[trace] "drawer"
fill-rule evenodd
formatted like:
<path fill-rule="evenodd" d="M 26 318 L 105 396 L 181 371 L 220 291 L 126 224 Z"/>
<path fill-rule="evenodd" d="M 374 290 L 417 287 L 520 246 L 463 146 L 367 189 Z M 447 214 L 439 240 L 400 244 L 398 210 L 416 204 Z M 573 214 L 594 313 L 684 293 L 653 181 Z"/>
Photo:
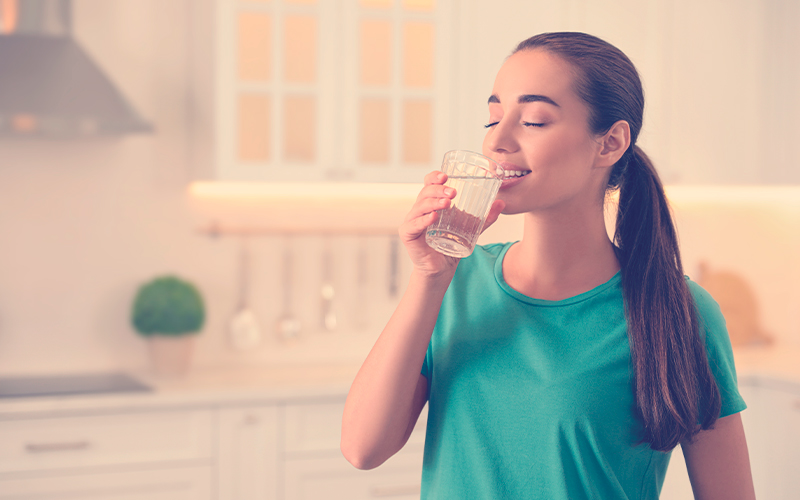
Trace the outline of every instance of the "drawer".
<path fill-rule="evenodd" d="M 344 408 L 344 401 L 287 405 L 284 409 L 285 432 L 284 437 L 284 448 L 287 453 L 296 453 L 330 451 L 340 451 L 342 417 Z M 412 434 L 406 446 L 413 448 L 421 448 L 424 443 L 424 437 L 427 419 L 427 404 L 423 409 Z"/>
<path fill-rule="evenodd" d="M 378 468 L 367 471 L 357 470 L 342 457 L 295 459 L 286 461 L 284 474 L 285 500 L 316 500 L 320 499 L 333 500 L 411 500 L 420 498 L 420 490 L 423 455 L 421 451 L 411 451 L 404 449 Z"/>
<path fill-rule="evenodd" d="M 73 468 L 103 465 L 132 464 L 210 459 L 212 455 L 212 417 L 210 411 L 166 411 L 35 419 L 15 421 L 0 421 L 0 473 Z"/>
<path fill-rule="evenodd" d="M 208 500 L 212 500 L 212 469 L 209 465 L 183 468 L 172 468 L 161 470 L 153 470 L 57 475 L 35 478 L 0 480 L 0 500 Z"/>

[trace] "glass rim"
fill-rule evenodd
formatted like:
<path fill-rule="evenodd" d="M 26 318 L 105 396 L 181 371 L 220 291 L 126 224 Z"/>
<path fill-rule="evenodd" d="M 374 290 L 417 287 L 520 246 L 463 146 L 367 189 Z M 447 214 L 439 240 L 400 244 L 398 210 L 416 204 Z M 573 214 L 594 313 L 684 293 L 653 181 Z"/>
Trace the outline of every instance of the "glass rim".
<path fill-rule="evenodd" d="M 498 162 L 489 157 L 471 150 L 461 149 L 454 149 L 446 152 L 443 157 L 443 160 L 448 158 L 451 155 L 458 153 L 465 153 L 485 160 L 496 167 L 494 171 L 493 171 L 480 165 L 475 165 L 487 171 L 491 175 L 499 180 L 504 180 L 504 170 Z"/>

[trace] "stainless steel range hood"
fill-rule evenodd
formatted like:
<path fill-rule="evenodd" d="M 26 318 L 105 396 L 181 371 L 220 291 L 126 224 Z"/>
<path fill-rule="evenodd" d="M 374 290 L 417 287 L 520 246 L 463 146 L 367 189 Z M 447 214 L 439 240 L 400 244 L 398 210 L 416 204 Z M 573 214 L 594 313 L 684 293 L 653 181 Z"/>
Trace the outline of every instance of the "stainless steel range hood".
<path fill-rule="evenodd" d="M 152 126 L 142 119 L 103 71 L 92 60 L 71 36 L 71 0 L 0 0 L 0 137 L 27 137 L 60 138 L 111 136 L 134 133 L 152 132 Z"/>

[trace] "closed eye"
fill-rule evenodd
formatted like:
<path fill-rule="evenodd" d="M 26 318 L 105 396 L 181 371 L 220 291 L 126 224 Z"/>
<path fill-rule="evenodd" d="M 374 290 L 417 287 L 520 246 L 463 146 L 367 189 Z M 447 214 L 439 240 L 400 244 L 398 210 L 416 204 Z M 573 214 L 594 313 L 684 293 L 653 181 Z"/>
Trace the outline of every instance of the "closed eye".
<path fill-rule="evenodd" d="M 498 124 L 500 122 L 496 121 L 494 122 L 489 123 L 483 126 L 486 128 L 490 128 Z"/>
<path fill-rule="evenodd" d="M 543 123 L 537 123 L 527 122 L 523 122 L 524 127 L 525 126 L 532 127 L 542 127 L 546 125 Z"/>

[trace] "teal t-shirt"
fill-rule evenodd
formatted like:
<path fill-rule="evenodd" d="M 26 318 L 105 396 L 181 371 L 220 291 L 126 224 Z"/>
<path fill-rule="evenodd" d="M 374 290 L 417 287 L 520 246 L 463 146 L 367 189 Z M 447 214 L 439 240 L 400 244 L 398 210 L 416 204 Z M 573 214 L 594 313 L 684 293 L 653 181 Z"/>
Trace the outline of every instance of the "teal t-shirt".
<path fill-rule="evenodd" d="M 498 499 L 578 500 L 583 499 L 657 499 L 671 454 L 652 450 L 647 444 L 636 444 L 643 434 L 640 422 L 635 417 L 630 354 L 619 273 L 606 283 L 574 297 L 558 301 L 532 299 L 512 289 L 503 279 L 502 260 L 511 243 L 478 246 L 470 257 L 461 260 L 452 283 L 445 296 L 422 369 L 429 382 L 429 409 L 420 498 L 437 500 Z M 718 305 L 702 288 L 690 281 L 689 285 L 697 303 L 705 330 L 708 357 L 722 394 L 722 417 L 746 408 L 738 392 L 730 342 Z"/>

